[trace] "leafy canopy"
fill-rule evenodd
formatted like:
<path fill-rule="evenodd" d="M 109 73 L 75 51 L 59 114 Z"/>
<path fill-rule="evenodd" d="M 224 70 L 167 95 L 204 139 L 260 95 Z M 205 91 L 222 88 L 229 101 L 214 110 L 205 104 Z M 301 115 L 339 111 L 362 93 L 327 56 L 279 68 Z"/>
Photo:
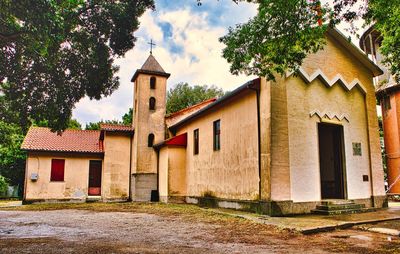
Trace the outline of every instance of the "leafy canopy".
<path fill-rule="evenodd" d="M 19 112 L 18 116 L 21 127 L 26 130 L 30 124 L 30 119 L 39 122 L 46 119 L 53 130 L 62 130 L 67 127 L 74 105 L 85 96 L 95 100 L 110 95 L 119 85 L 118 78 L 113 76 L 118 69 L 114 64 L 114 58 L 123 56 L 127 50 L 133 48 L 136 39 L 132 33 L 139 28 L 138 18 L 148 9 L 154 9 L 154 0 L 127 0 L 123 1 L 89 0 L 39 0 L 35 1 L 25 0 L 0 0 L 0 94 L 4 94 L 13 109 Z"/>
<path fill-rule="evenodd" d="M 20 147 L 24 138 L 24 134 L 19 126 L 15 124 L 5 122 L 0 119 L 0 174 L 8 179 L 13 186 L 18 184 L 22 187 L 24 175 L 26 152 L 20 150 Z"/>
<path fill-rule="evenodd" d="M 224 91 L 222 89 L 215 86 L 214 85 L 210 86 L 205 85 L 201 86 L 199 85 L 191 86 L 187 83 L 182 82 L 177 84 L 172 88 L 168 90 L 167 95 L 167 99 L 166 108 L 167 114 L 176 112 L 187 107 L 194 105 L 208 99 L 216 97 L 220 97 L 224 95 Z"/>
<path fill-rule="evenodd" d="M 274 79 L 274 73 L 284 74 L 288 69 L 293 70 L 298 68 L 307 54 L 321 49 L 324 44 L 324 38 L 323 34 L 326 29 L 325 25 L 320 26 L 316 25 L 321 17 L 314 10 L 317 6 L 306 1 L 288 0 L 290 1 L 268 0 L 259 1 L 258 13 L 255 17 L 244 24 L 239 24 L 234 28 L 230 28 L 228 34 L 219 39 L 227 46 L 223 51 L 223 56 L 231 64 L 230 71 L 234 74 L 244 73 L 248 75 L 252 74 Z"/>
<path fill-rule="evenodd" d="M 362 19 L 368 25 L 374 23 L 376 28 L 383 36 L 381 51 L 386 58 L 385 62 L 391 66 L 391 71 L 400 82 L 400 36 L 400 0 L 343 0 L 325 1 L 330 4 L 323 5 L 317 0 L 246 0 L 248 2 L 258 3 L 258 14 L 248 22 L 229 29 L 228 34 L 219 39 L 226 45 L 223 51 L 223 55 L 231 65 L 230 70 L 233 74 L 245 73 L 263 76 L 273 80 L 275 74 L 283 74 L 287 71 L 297 71 L 307 54 L 315 52 L 321 49 L 325 43 L 324 33 L 328 28 L 343 22 L 348 22 L 352 32 L 356 29 L 355 21 Z M 234 0 L 236 2 L 245 0 Z"/>

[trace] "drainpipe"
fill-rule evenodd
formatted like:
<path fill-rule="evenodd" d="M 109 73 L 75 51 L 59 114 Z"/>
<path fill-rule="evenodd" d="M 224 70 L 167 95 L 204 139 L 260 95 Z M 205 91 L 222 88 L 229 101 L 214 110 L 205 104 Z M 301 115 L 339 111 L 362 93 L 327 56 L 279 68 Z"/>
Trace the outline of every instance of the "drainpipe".
<path fill-rule="evenodd" d="M 261 200 L 261 136 L 260 117 L 260 88 L 254 87 L 255 83 L 254 80 L 252 83 L 248 85 L 248 88 L 255 91 L 256 95 L 257 109 L 257 121 L 258 141 L 258 166 L 259 184 L 259 188 L 258 186 L 259 191 L 258 196 L 259 194 L 259 200 Z"/>
<path fill-rule="evenodd" d="M 158 197 L 158 201 L 160 201 L 159 185 L 159 161 L 160 151 L 161 150 L 157 149 L 157 189 Z"/>
<path fill-rule="evenodd" d="M 132 179 L 132 143 L 134 135 L 134 131 L 130 138 L 130 157 L 129 174 L 129 185 L 128 196 L 128 200 L 126 201 L 130 202 L 132 201 L 132 197 L 131 192 L 132 194 L 131 187 L 132 183 L 130 182 L 132 182 L 131 177 Z"/>

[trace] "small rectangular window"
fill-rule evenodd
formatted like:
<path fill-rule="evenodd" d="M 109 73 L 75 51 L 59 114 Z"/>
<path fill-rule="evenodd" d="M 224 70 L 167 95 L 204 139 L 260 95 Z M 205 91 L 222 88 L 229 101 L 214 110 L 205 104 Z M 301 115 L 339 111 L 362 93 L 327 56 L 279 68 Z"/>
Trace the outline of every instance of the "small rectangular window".
<path fill-rule="evenodd" d="M 193 144 L 194 146 L 193 151 L 194 155 L 197 155 L 199 152 L 199 129 L 195 129 L 197 130 L 194 130 L 193 134 L 194 140 Z"/>
<path fill-rule="evenodd" d="M 220 150 L 220 120 L 217 120 L 213 122 L 213 147 L 214 151 Z"/>
<path fill-rule="evenodd" d="M 65 159 L 52 159 L 51 168 L 51 177 L 50 181 L 64 181 Z"/>

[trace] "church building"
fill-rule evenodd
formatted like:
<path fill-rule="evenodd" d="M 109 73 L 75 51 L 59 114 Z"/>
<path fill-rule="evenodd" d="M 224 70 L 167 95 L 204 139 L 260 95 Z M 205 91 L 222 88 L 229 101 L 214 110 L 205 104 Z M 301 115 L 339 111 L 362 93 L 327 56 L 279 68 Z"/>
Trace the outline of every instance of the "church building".
<path fill-rule="evenodd" d="M 78 201 L 96 200 L 107 201 L 148 201 L 177 202 L 256 211 L 276 216 L 324 211 L 324 204 L 339 202 L 355 209 L 383 207 L 387 206 L 384 184 L 373 78 L 382 74 L 382 70 L 335 28 L 326 33 L 327 43 L 324 49 L 307 57 L 298 72 L 276 77 L 276 81 L 269 81 L 262 77 L 247 82 L 221 98 L 211 99 L 166 116 L 166 89 L 169 76 L 151 53 L 141 68 L 136 71 L 132 77 L 134 98 L 133 103 L 134 118 L 132 126 L 103 124 L 100 131 L 76 130 L 67 130 L 60 135 L 45 128 L 31 127 L 21 147 L 28 152 L 24 198 L 25 202 Z"/>

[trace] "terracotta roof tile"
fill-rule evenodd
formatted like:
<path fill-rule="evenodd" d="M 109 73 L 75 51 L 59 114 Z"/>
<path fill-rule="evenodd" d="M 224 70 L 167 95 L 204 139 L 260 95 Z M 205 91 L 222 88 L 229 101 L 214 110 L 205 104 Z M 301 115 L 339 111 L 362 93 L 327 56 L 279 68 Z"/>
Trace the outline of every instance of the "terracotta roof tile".
<path fill-rule="evenodd" d="M 134 128 L 132 126 L 128 125 L 110 124 L 100 124 L 100 126 L 101 130 L 110 131 L 115 131 L 130 132 L 134 131 Z"/>
<path fill-rule="evenodd" d="M 99 153 L 104 153 L 102 142 L 100 140 L 100 131 L 96 130 L 66 130 L 60 135 L 52 131 L 48 128 L 38 127 L 31 127 L 28 132 L 20 148 L 24 150 L 35 151 L 46 151 L 69 152 Z"/>

